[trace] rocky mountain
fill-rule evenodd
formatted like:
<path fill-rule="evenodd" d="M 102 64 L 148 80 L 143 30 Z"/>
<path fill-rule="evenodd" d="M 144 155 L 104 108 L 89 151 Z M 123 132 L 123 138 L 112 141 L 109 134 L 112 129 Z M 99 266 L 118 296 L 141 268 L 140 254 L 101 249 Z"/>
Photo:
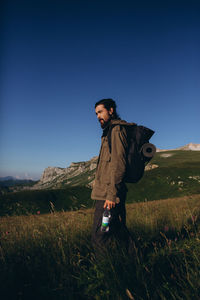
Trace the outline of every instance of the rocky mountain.
<path fill-rule="evenodd" d="M 179 148 L 176 148 L 176 150 L 187 150 L 196 151 L 200 151 L 200 144 L 199 144 L 190 143 L 186 145 Z"/>
<path fill-rule="evenodd" d="M 200 144 L 191 143 L 184 145 L 184 146 L 173 149 L 161 149 L 157 148 L 156 151 L 157 152 L 162 152 L 176 150 L 196 151 L 200 151 Z"/>
<path fill-rule="evenodd" d="M 84 185 L 91 186 L 92 183 L 94 179 L 96 166 L 97 166 L 97 161 L 98 157 L 94 157 L 90 160 L 85 162 L 73 162 L 69 167 L 65 168 L 53 167 L 49 167 L 45 169 L 38 183 L 31 188 L 33 189 L 60 188 L 67 185 L 75 186 L 76 185 Z"/>

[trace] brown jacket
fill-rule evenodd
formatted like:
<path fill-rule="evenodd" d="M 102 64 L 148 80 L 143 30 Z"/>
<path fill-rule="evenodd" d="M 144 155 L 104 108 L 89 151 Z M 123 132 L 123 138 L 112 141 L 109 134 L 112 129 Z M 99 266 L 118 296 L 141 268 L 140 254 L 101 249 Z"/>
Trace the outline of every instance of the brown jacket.
<path fill-rule="evenodd" d="M 114 124 L 118 124 L 112 129 L 111 140 L 111 148 L 112 150 L 110 154 L 107 136 L 102 135 L 101 147 L 98 162 L 91 198 L 95 200 L 107 200 L 112 201 L 117 203 L 120 201 L 119 198 L 120 189 L 125 185 L 123 181 L 125 173 L 126 167 L 126 161 L 127 139 L 127 135 L 124 126 L 119 126 L 125 124 L 125 121 L 117 120 L 112 120 L 108 126 Z M 104 131 L 109 129 L 107 127 Z"/>

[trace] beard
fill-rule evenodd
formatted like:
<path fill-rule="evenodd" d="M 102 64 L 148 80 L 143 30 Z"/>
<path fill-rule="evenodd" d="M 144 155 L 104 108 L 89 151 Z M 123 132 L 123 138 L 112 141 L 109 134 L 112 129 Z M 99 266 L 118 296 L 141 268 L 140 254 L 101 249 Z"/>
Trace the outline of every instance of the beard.
<path fill-rule="evenodd" d="M 99 121 L 102 129 L 105 129 L 109 123 L 111 119 L 110 117 L 108 121 L 103 120 L 105 119 L 100 119 Z"/>

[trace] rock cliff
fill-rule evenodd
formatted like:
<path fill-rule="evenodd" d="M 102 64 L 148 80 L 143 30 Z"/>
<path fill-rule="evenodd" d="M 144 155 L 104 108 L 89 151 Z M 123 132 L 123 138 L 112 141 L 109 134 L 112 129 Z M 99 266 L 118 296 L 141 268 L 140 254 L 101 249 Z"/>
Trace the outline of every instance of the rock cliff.
<path fill-rule="evenodd" d="M 65 185 L 80 185 L 82 184 L 87 185 L 91 185 L 94 179 L 96 166 L 97 166 L 97 161 L 98 157 L 94 157 L 90 160 L 85 162 L 73 162 L 69 167 L 65 168 L 53 167 L 49 167 L 45 169 L 38 183 L 31 188 L 34 189 L 57 188 L 63 187 L 61 186 Z"/>
<path fill-rule="evenodd" d="M 179 148 L 176 148 L 176 150 L 185 150 L 196 151 L 200 151 L 200 144 L 199 144 L 190 143 L 186 145 Z"/>
<path fill-rule="evenodd" d="M 53 167 L 49 167 L 45 169 L 38 183 L 34 185 L 31 189 L 41 189 L 52 188 L 54 189 L 69 185 L 71 186 L 80 185 L 85 185 L 91 187 L 92 184 L 94 180 L 98 157 L 95 157 L 90 160 L 85 162 L 76 162 L 78 163 L 73 162 L 69 167 L 65 168 Z M 146 171 L 151 170 L 158 167 L 157 165 L 153 164 L 148 164 L 145 169 Z"/>

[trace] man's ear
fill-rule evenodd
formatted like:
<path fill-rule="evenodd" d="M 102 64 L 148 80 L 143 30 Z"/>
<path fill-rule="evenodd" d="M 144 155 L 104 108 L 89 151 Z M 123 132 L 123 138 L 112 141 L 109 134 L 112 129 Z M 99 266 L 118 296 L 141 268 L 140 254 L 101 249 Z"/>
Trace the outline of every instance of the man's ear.
<path fill-rule="evenodd" d="M 114 110 L 112 107 L 111 107 L 109 111 L 109 115 L 112 115 Z"/>

